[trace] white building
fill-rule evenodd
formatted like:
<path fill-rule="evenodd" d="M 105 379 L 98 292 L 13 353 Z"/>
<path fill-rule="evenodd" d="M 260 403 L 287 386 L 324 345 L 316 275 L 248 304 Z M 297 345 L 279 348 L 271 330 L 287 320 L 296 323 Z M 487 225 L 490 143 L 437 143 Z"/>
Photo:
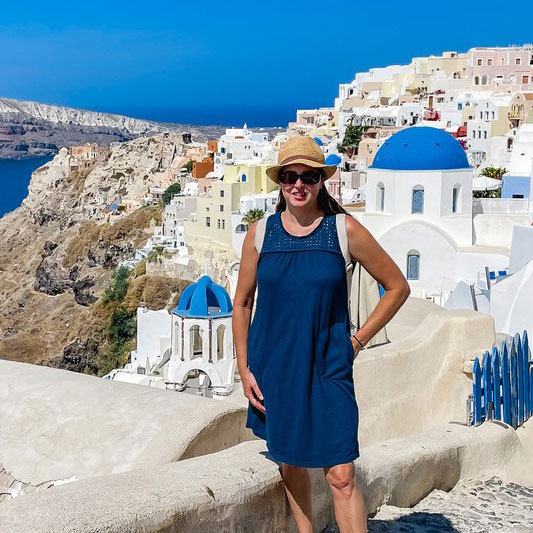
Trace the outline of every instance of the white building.
<path fill-rule="evenodd" d="M 367 173 L 366 196 L 366 209 L 362 217 L 363 222 L 398 265 L 408 280 L 415 295 L 448 294 L 461 279 L 477 280 L 481 270 L 487 265 L 497 268 L 507 267 L 508 258 L 502 249 L 473 245 L 472 217 L 472 181 L 473 173 L 463 149 L 455 138 L 444 131 L 428 127 L 413 127 L 399 131 L 384 142 Z"/>
<path fill-rule="evenodd" d="M 131 361 L 122 369 L 115 369 L 104 378 L 120 381 L 186 392 L 188 380 L 198 381 L 201 389 L 208 390 L 214 399 L 222 399 L 233 391 L 235 379 L 236 365 L 232 333 L 232 305 L 230 296 L 223 287 L 212 282 L 210 276 L 204 275 L 196 282 L 186 287 L 181 296 L 177 307 L 170 313 L 165 310 L 151 311 L 145 308 L 137 308 L 137 349 L 131 353 Z"/>
<path fill-rule="evenodd" d="M 490 145 L 490 139 L 494 136 L 505 134 L 509 129 L 509 123 L 507 116 L 512 97 L 511 95 L 506 95 L 498 96 L 492 95 L 491 97 L 475 101 L 474 115 L 475 119 L 467 121 L 467 132 L 468 146 L 470 150 L 480 152 L 489 153 Z"/>
<path fill-rule="evenodd" d="M 215 172 L 217 172 L 217 167 L 222 164 L 227 160 L 245 160 L 257 157 L 261 158 L 267 156 L 270 149 L 269 136 L 267 132 L 254 132 L 248 128 L 245 123 L 243 128 L 227 128 L 225 134 L 218 139 L 218 151 L 215 157 Z"/>
<path fill-rule="evenodd" d="M 229 295 L 223 287 L 212 282 L 210 276 L 204 275 L 195 283 L 190 285 L 183 291 L 177 307 L 172 311 L 171 355 L 166 380 L 178 390 L 184 390 L 190 372 L 200 372 L 208 378 L 215 398 L 229 395 L 233 389 L 236 364 L 232 333 L 232 303 Z"/>

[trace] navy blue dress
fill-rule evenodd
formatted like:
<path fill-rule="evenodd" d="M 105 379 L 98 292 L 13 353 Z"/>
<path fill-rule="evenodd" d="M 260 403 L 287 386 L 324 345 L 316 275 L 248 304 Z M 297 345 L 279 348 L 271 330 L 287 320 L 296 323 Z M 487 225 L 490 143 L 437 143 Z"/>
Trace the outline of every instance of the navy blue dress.
<path fill-rule="evenodd" d="M 350 462 L 359 456 L 358 433 L 358 413 L 352 372 L 354 351 L 350 338 L 345 264 L 338 240 L 335 215 L 325 216 L 310 234 L 300 237 L 289 234 L 282 223 L 280 210 L 267 218 L 264 241 L 257 263 L 257 296 L 256 309 L 248 334 L 248 365 L 264 396 L 265 414 L 249 403 L 246 424 L 255 435 L 265 440 L 270 454 L 277 461 L 296 466 L 315 468 Z"/>

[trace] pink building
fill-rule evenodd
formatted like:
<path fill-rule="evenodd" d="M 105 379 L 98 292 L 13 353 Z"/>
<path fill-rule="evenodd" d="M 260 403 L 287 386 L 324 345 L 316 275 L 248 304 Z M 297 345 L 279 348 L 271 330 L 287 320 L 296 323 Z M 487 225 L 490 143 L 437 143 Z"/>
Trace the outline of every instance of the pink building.
<path fill-rule="evenodd" d="M 467 76 L 471 78 L 473 87 L 479 86 L 506 87 L 521 89 L 533 88 L 533 45 L 528 45 L 499 48 L 471 48 L 467 54 Z"/>

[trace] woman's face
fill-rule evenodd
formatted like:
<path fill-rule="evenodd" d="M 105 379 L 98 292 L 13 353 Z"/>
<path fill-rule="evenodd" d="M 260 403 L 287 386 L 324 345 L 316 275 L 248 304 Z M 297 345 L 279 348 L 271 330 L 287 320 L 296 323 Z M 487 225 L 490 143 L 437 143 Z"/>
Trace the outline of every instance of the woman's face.
<path fill-rule="evenodd" d="M 283 195 L 287 204 L 296 207 L 303 207 L 317 204 L 317 197 L 324 180 L 323 176 L 318 183 L 313 185 L 307 185 L 303 183 L 299 177 L 295 184 L 287 184 L 279 183 Z M 313 170 L 313 167 L 299 163 L 295 164 L 285 165 L 282 170 L 297 172 L 295 173 L 300 174 L 308 170 Z"/>

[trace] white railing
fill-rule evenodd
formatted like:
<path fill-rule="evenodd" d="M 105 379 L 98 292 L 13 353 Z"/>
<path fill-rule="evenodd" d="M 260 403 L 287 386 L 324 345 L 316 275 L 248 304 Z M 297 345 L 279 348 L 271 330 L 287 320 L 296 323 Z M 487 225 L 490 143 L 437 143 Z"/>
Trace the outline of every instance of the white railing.
<path fill-rule="evenodd" d="M 528 198 L 473 198 L 473 214 L 490 213 L 501 213 L 526 214 L 533 210 Z"/>

